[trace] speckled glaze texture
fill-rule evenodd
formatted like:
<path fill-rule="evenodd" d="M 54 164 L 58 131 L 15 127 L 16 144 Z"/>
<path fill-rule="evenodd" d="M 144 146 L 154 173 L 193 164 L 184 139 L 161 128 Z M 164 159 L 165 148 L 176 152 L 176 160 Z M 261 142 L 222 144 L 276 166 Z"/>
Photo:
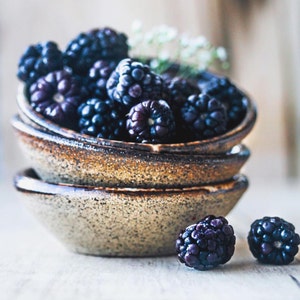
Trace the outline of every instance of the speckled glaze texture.
<path fill-rule="evenodd" d="M 248 186 L 247 178 L 242 175 L 237 175 L 231 180 L 220 184 L 197 186 L 186 188 L 161 189 L 115 188 L 100 188 L 80 186 L 50 184 L 39 180 L 31 168 L 16 175 L 14 181 L 16 190 L 21 194 L 21 198 L 27 206 L 49 230 L 71 250 L 80 253 L 93 255 L 110 256 L 155 256 L 175 254 L 175 241 L 179 232 L 187 226 L 208 214 L 225 215 L 231 210 L 246 190 Z"/>
<path fill-rule="evenodd" d="M 21 149 L 31 165 L 43 180 L 54 183 L 68 183 L 101 186 L 154 187 L 190 186 L 214 182 L 221 182 L 230 178 L 238 173 L 249 157 L 250 151 L 243 145 L 236 146 L 226 153 L 209 154 L 189 153 L 161 153 L 118 148 L 110 146 L 98 146 L 62 137 L 41 131 L 21 121 L 19 117 L 15 117 L 12 121 Z"/>

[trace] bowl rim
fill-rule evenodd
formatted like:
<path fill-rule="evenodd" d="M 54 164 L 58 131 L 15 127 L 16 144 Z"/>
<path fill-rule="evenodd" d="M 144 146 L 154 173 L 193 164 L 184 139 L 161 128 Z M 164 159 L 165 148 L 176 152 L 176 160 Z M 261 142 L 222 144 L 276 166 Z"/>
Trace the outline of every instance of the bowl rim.
<path fill-rule="evenodd" d="M 58 135 L 54 135 L 49 132 L 43 131 L 26 123 L 22 120 L 18 114 L 15 114 L 11 119 L 11 124 L 13 128 L 17 131 L 36 138 L 60 145 L 63 145 L 67 147 L 73 147 L 90 151 L 98 151 L 101 149 L 106 149 L 111 151 L 118 152 L 118 149 L 109 145 L 104 145 L 100 147 L 95 145 L 73 139 L 66 138 Z M 237 156 L 245 156 L 249 157 L 251 153 L 250 149 L 246 145 L 241 143 L 236 145 L 229 149 L 225 152 L 208 153 L 196 152 L 192 153 L 188 153 L 189 157 L 198 158 L 209 159 L 223 159 L 225 155 L 227 158 Z M 165 152 L 153 152 L 152 155 L 159 155 L 163 157 L 176 157 L 187 156 L 187 153 L 183 152 L 184 153 L 178 152 L 173 153 Z M 123 154 L 125 150 L 128 154 L 132 153 L 133 155 L 138 153 L 142 154 L 147 153 L 143 151 L 139 153 L 137 149 L 128 148 L 130 149 L 121 149 Z"/>
<path fill-rule="evenodd" d="M 207 194 L 216 193 L 221 193 L 227 190 L 231 190 L 241 188 L 247 188 L 249 184 L 248 179 L 244 174 L 237 174 L 227 181 L 210 184 L 205 184 L 196 186 L 184 187 L 160 188 L 120 187 L 109 187 L 61 183 L 51 183 L 41 180 L 36 173 L 33 168 L 27 168 L 18 172 L 14 175 L 13 182 L 15 189 L 21 192 L 42 194 L 49 195 L 56 195 L 60 194 L 64 195 L 68 195 L 76 193 L 102 193 L 100 192 L 109 193 L 121 193 L 137 195 L 141 193 L 152 194 L 178 193 L 191 192 L 202 192 Z"/>
<path fill-rule="evenodd" d="M 46 118 L 41 114 L 35 111 L 30 104 L 25 95 L 25 85 L 21 82 L 18 87 L 17 100 L 17 105 L 22 114 L 41 127 L 41 130 L 47 131 L 66 138 L 76 140 L 98 146 L 108 146 L 121 149 L 127 149 L 129 148 L 149 152 L 168 152 L 172 153 L 177 152 L 188 152 L 193 151 L 206 153 L 208 148 L 212 148 L 217 152 L 221 144 L 225 144 L 233 140 L 241 140 L 251 131 L 256 121 L 257 115 L 257 110 L 256 105 L 252 99 L 243 91 L 244 96 L 242 100 L 247 108 L 245 117 L 237 126 L 223 134 L 209 139 L 179 143 L 154 144 L 146 143 L 140 143 L 128 141 L 111 140 L 109 139 L 99 138 L 80 133 L 74 130 L 63 127 Z"/>

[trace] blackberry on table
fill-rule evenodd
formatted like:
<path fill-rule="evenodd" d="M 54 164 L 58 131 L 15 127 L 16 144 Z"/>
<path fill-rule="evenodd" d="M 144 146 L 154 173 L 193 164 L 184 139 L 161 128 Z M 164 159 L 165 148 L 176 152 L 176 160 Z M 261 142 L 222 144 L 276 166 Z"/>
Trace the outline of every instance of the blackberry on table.
<path fill-rule="evenodd" d="M 213 215 L 208 215 L 195 224 L 189 226 L 180 233 L 176 241 L 176 253 L 177 251 L 179 261 L 189 267 L 199 270 L 208 270 L 216 267 L 219 265 L 227 263 L 234 254 L 236 237 L 235 238 L 233 227 L 229 225 L 227 219 L 221 216 L 217 217 Z"/>
<path fill-rule="evenodd" d="M 172 110 L 171 109 L 165 100 L 146 100 L 132 107 L 129 112 L 127 120 L 126 127 L 130 136 L 133 141 L 144 143 L 166 143 L 171 141 L 175 133 L 175 122 Z"/>
<path fill-rule="evenodd" d="M 99 98 L 104 99 L 108 97 L 107 95 L 106 84 L 109 77 L 115 68 L 117 64 L 115 61 L 101 60 L 97 60 L 89 70 L 87 77 L 85 81 L 85 85 L 89 93 L 90 97 L 95 97 Z"/>
<path fill-rule="evenodd" d="M 267 264 L 286 265 L 292 262 L 298 251 L 298 247 L 300 243 L 300 239 L 299 234 L 295 233 L 295 229 L 294 225 L 278 217 L 270 217 L 266 216 L 261 219 L 257 219 L 252 224 L 248 236 L 248 242 L 250 250 L 253 255 L 259 262 Z"/>
<path fill-rule="evenodd" d="M 77 119 L 77 109 L 81 102 L 85 100 L 86 95 L 86 91 L 78 77 L 73 76 L 68 72 L 64 70 L 60 71 L 51 72 L 47 75 L 39 79 L 30 87 L 29 96 L 29 102 L 33 108 L 47 118 L 60 125 L 69 128 L 76 129 Z"/>
<path fill-rule="evenodd" d="M 125 120 L 125 116 L 126 112 L 120 104 L 115 102 L 110 99 L 106 98 L 105 100 L 97 98 L 90 98 L 80 105 L 78 109 L 79 120 L 78 125 L 79 129 L 81 133 L 101 138 L 120 140 L 126 140 Z"/>
<path fill-rule="evenodd" d="M 137 61 L 128 58 L 120 61 L 118 65 L 109 78 L 107 82 L 107 91 L 110 98 L 127 106 L 132 106 L 144 100 L 150 99 L 155 100 L 161 99 L 163 94 L 163 83 L 162 78 L 151 70 L 149 66 Z"/>
<path fill-rule="evenodd" d="M 127 36 L 123 33 L 117 32 L 111 28 L 105 27 L 106 28 L 94 29 L 90 31 L 81 33 L 74 39 L 70 41 L 64 53 L 64 62 L 69 67 L 77 74 L 81 75 L 85 75 L 95 62 L 102 59 L 118 61 L 128 56 L 128 51 Z"/>
<path fill-rule="evenodd" d="M 229 129 L 233 128 L 240 123 L 243 119 L 246 113 L 246 106 L 243 100 L 244 96 L 242 92 L 226 77 L 214 77 L 202 86 L 202 92 L 208 94 L 222 102 L 225 106 L 227 110 L 228 120 L 228 127 Z"/>
<path fill-rule="evenodd" d="M 22 55 L 19 61 L 18 66 L 17 77 L 26 84 L 30 85 L 40 77 L 44 76 L 50 72 L 63 69 L 63 57 L 62 53 L 55 42 L 49 41 L 44 43 L 40 43 L 33 45 L 28 46 L 25 51 Z"/>
<path fill-rule="evenodd" d="M 191 137 L 191 138 L 200 140 L 210 138 L 217 136 L 226 132 L 227 126 L 227 117 L 226 110 L 222 103 L 218 100 L 206 94 L 201 94 L 190 95 L 187 101 L 183 105 L 181 109 L 181 118 L 182 126 L 187 128 Z"/>

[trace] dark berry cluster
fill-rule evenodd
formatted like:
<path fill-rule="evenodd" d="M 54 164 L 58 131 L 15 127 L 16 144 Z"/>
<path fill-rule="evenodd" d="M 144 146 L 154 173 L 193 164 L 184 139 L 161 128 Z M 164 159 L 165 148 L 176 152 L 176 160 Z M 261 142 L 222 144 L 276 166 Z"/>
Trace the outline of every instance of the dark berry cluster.
<path fill-rule="evenodd" d="M 125 136 L 125 124 L 124 109 L 119 105 L 107 98 L 90 98 L 80 105 L 78 109 L 79 119 L 79 128 L 80 132 L 86 134 L 100 138 L 113 139 L 119 140 Z"/>
<path fill-rule="evenodd" d="M 61 51 L 53 41 L 29 46 L 22 56 L 19 62 L 17 75 L 20 80 L 24 82 L 26 95 L 32 107 L 45 117 L 60 125 L 95 137 L 145 143 L 178 143 L 211 138 L 224 133 L 239 124 L 245 116 L 246 112 L 244 101 L 244 95 L 226 78 L 222 78 L 208 71 L 200 72 L 198 76 L 188 77 L 179 72 L 184 68 L 175 62 L 162 74 L 157 74 L 150 66 L 137 58 L 129 57 L 129 48 L 126 35 L 107 27 L 81 33 L 69 42 L 65 50 Z"/>
<path fill-rule="evenodd" d="M 236 238 L 232 227 L 224 217 L 216 217 L 210 214 L 195 224 L 189 226 L 184 231 L 180 233 L 178 238 L 176 241 L 176 250 L 180 261 L 189 267 L 191 267 L 200 270 L 206 270 L 214 268 L 221 264 L 224 264 L 230 260 L 234 252 Z"/>
<path fill-rule="evenodd" d="M 243 101 L 244 96 L 242 92 L 233 84 L 231 82 L 228 78 L 222 77 L 215 77 L 210 80 L 202 85 L 202 91 L 207 94 L 219 100 L 225 107 L 227 112 L 228 120 L 228 127 L 232 128 L 241 122 L 244 117 L 246 113 L 246 107 Z"/>
<path fill-rule="evenodd" d="M 175 247 L 179 261 L 189 267 L 199 270 L 206 270 L 214 268 L 229 261 L 234 253 L 236 240 L 233 228 L 224 217 L 216 217 L 212 215 L 208 215 L 196 223 L 189 226 L 180 232 L 176 241 Z M 298 233 L 296 233 L 294 225 L 278 217 L 265 217 L 255 220 L 251 225 L 247 239 L 250 251 L 253 255 L 260 263 L 278 265 L 286 265 L 291 263 L 298 252 L 300 243 L 300 238 Z"/>
<path fill-rule="evenodd" d="M 138 142 L 145 143 L 161 143 L 167 139 L 171 141 L 175 133 L 175 122 L 173 113 L 170 107 L 165 100 L 146 100 L 132 107 L 128 114 L 127 125 L 128 132 L 131 137 Z"/>
<path fill-rule="evenodd" d="M 187 127 L 189 132 L 191 132 L 193 139 L 205 139 L 213 137 L 221 134 L 225 132 L 227 127 L 227 121 L 228 121 L 225 107 L 224 107 L 220 101 L 215 98 L 211 97 L 207 94 L 196 94 L 188 97 L 181 109 L 181 117 L 183 121 L 182 123 Z"/>
<path fill-rule="evenodd" d="M 79 78 L 73 76 L 65 70 L 51 72 L 45 76 L 40 78 L 30 86 L 29 95 L 30 93 L 30 101 L 32 106 L 35 110 L 54 122 L 62 126 L 76 128 L 78 118 L 77 113 L 77 109 L 86 93 L 86 91 Z"/>
<path fill-rule="evenodd" d="M 142 63 L 129 58 L 127 58 L 120 62 L 115 70 L 111 75 L 107 83 L 107 88 L 108 94 L 110 98 L 123 104 L 130 107 L 138 103 L 142 100 L 149 99 L 153 100 L 157 100 L 161 98 L 162 94 L 163 87 L 162 78 L 157 74 L 152 71 L 149 66 Z"/>
<path fill-rule="evenodd" d="M 295 231 L 295 226 L 279 217 L 264 217 L 253 222 L 248 236 L 248 241 L 250 250 L 255 258 L 260 262 L 268 264 L 286 265 L 292 262 L 298 251 L 298 247 L 300 243 L 300 237 Z"/>
<path fill-rule="evenodd" d="M 109 60 L 119 60 L 128 57 L 128 51 L 127 36 L 123 33 L 119 33 L 110 28 L 106 27 L 105 28 L 95 29 L 87 32 L 81 33 L 74 39 L 70 41 L 64 53 L 64 63 L 68 66 L 77 74 L 86 74 L 95 61 L 102 59 Z"/>
<path fill-rule="evenodd" d="M 52 71 L 61 70 L 63 67 L 63 55 L 61 51 L 56 43 L 51 41 L 46 42 L 28 46 L 20 58 L 18 65 L 17 77 L 21 80 L 27 84 L 33 83 L 35 81 L 40 77 L 47 74 Z"/>

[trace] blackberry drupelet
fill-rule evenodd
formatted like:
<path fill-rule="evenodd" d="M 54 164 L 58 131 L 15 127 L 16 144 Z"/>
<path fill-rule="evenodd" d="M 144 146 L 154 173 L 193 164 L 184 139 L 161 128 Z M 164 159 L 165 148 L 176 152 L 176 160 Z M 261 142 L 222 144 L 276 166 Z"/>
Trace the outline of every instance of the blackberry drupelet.
<path fill-rule="evenodd" d="M 57 71 L 51 72 L 47 75 L 39 79 L 30 87 L 29 96 L 29 102 L 33 108 L 47 118 L 60 125 L 72 129 L 76 129 L 77 121 L 77 109 L 83 100 L 84 101 L 87 94 L 85 89 L 79 79 L 68 72 L 64 70 L 62 71 Z"/>
<path fill-rule="evenodd" d="M 118 61 L 128 56 L 128 51 L 127 36 L 123 33 L 119 33 L 108 27 L 97 29 L 81 33 L 74 39 L 70 41 L 64 53 L 64 62 L 69 67 L 77 74 L 81 75 L 85 75 L 95 62 L 101 59 Z"/>
<path fill-rule="evenodd" d="M 233 228 L 223 216 L 217 217 L 213 215 L 208 215 L 195 224 L 189 226 L 180 233 L 176 241 L 176 253 L 177 251 L 179 261 L 189 267 L 199 270 L 208 270 L 218 266 L 218 265 L 227 263 L 234 254 L 236 237 L 235 237 Z"/>
<path fill-rule="evenodd" d="M 175 133 L 175 122 L 172 110 L 171 109 L 165 100 L 146 100 L 132 107 L 129 112 L 126 127 L 130 136 L 133 141 L 144 143 L 166 143 L 171 142 L 173 138 Z"/>
<path fill-rule="evenodd" d="M 85 81 L 85 85 L 89 93 L 89 97 L 94 97 L 102 99 L 106 99 L 108 97 L 107 95 L 106 84 L 109 77 L 115 68 L 117 64 L 115 61 L 101 60 L 97 60 L 89 70 L 88 75 Z"/>
<path fill-rule="evenodd" d="M 90 98 L 80 105 L 78 109 L 79 121 L 78 125 L 80 132 L 86 134 L 97 137 L 102 138 L 120 140 L 126 140 L 125 117 L 126 112 L 120 104 L 111 100 L 107 98 L 105 100 L 97 98 Z"/>
<path fill-rule="evenodd" d="M 18 64 L 18 68 L 17 77 L 28 85 L 32 84 L 35 81 L 40 77 L 44 76 L 50 72 L 63 69 L 63 56 L 56 43 L 51 41 L 47 41 L 49 42 L 35 44 L 28 47 L 22 55 L 20 59 Z"/>
<path fill-rule="evenodd" d="M 290 223 L 279 217 L 264 217 L 261 219 L 257 219 L 252 224 L 248 236 L 248 242 L 250 250 L 253 255 L 259 262 L 267 264 L 286 265 L 292 262 L 298 251 L 298 247 L 300 243 L 300 237 L 295 231 L 295 227 Z"/>
<path fill-rule="evenodd" d="M 246 106 L 243 100 L 244 96 L 242 92 L 226 77 L 214 77 L 202 86 L 202 92 L 208 94 L 222 102 L 225 106 L 227 110 L 228 120 L 228 129 L 231 129 L 238 125 L 243 119 L 246 113 Z"/>
<path fill-rule="evenodd" d="M 206 94 L 196 94 L 188 97 L 188 100 L 184 104 L 181 109 L 181 124 L 183 128 L 187 128 L 188 132 L 186 132 L 187 136 L 189 134 L 191 139 L 195 139 L 200 140 L 214 137 L 226 132 L 227 126 L 227 117 L 226 110 L 222 103 L 216 99 Z"/>
<path fill-rule="evenodd" d="M 130 107 L 142 101 L 147 99 L 156 100 L 161 99 L 163 94 L 163 81 L 161 77 L 152 71 L 149 66 L 137 61 L 128 58 L 120 61 L 120 62 L 109 78 L 107 82 L 107 91 L 110 98 L 125 105 Z"/>

